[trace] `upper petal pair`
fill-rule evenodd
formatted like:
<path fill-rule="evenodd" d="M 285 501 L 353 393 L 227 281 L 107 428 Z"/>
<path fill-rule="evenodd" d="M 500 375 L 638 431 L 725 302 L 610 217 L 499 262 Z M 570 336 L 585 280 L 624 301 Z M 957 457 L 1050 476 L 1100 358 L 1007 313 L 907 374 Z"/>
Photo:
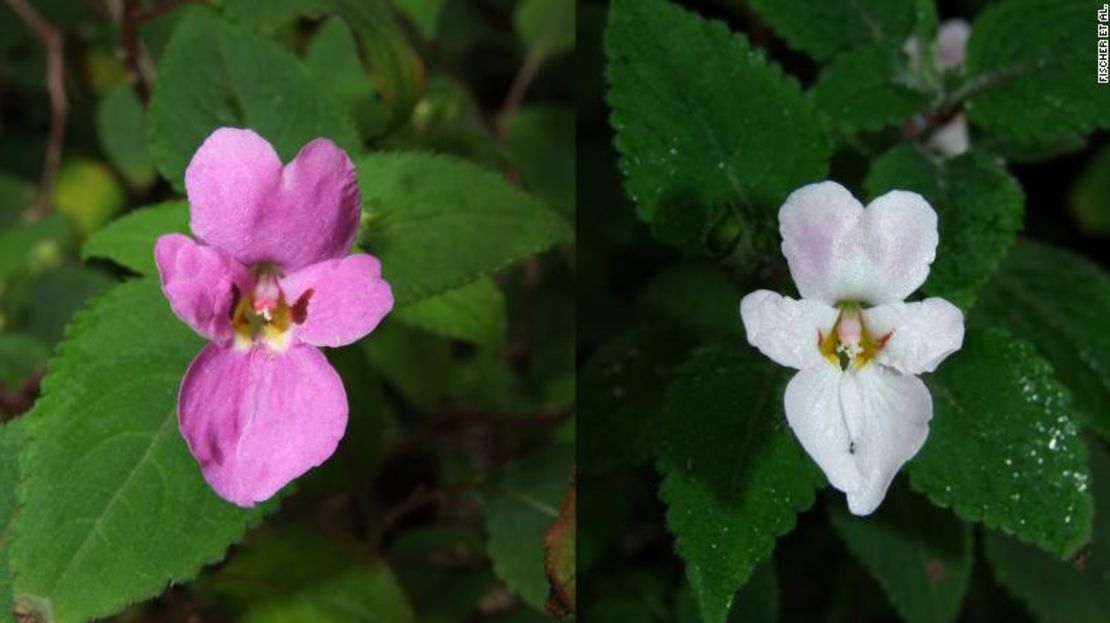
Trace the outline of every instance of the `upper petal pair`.
<path fill-rule="evenodd" d="M 366 254 L 356 254 L 311 265 L 279 279 L 279 283 L 290 305 L 303 298 L 304 319 L 295 329 L 295 336 L 299 341 L 316 346 L 340 346 L 357 340 L 371 332 L 392 307 L 393 300 L 390 286 L 382 279 L 378 259 Z M 176 315 L 204 337 L 219 343 L 225 343 L 232 338 L 230 315 L 234 301 L 233 288 L 243 295 L 253 286 L 253 277 L 245 267 L 221 249 L 198 244 L 180 233 L 160 237 L 155 246 L 155 256 L 163 289 Z"/>
<path fill-rule="evenodd" d="M 305 145 L 288 165 L 283 166 L 279 156 L 267 141 L 253 131 L 233 128 L 221 128 L 212 133 L 198 149 L 186 171 L 185 180 L 190 206 L 190 227 L 201 241 L 225 250 L 245 266 L 271 262 L 287 273 L 324 260 L 342 258 L 350 252 L 358 229 L 360 214 L 360 201 L 354 166 L 345 153 L 328 139 L 317 139 Z"/>
<path fill-rule="evenodd" d="M 878 304 L 903 300 L 924 283 L 935 255 L 938 239 L 936 214 L 920 194 L 904 191 L 892 191 L 872 201 L 866 208 L 842 186 L 833 181 L 803 186 L 788 197 L 779 214 L 782 249 L 797 287 L 803 298 L 818 300 L 830 305 L 847 300 Z"/>

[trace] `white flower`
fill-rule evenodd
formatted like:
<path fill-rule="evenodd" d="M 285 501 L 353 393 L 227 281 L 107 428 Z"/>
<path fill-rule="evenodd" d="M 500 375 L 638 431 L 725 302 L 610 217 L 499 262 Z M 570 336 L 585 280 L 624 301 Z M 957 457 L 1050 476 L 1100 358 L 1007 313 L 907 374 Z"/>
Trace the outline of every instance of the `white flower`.
<path fill-rule="evenodd" d="M 877 509 L 897 471 L 924 445 L 932 412 L 931 394 L 916 374 L 932 372 L 945 357 L 961 348 L 965 323 L 960 309 L 938 297 L 910 303 L 902 302 L 925 281 L 938 244 L 937 217 L 931 206 L 917 193 L 894 190 L 876 199 L 865 208 L 840 184 L 829 181 L 803 187 L 790 194 L 779 213 L 782 248 L 802 300 L 795 300 L 764 289 L 748 294 L 741 302 L 740 311 L 749 342 L 774 361 L 799 370 L 786 387 L 784 403 L 787 420 L 804 449 L 822 469 L 832 486 L 846 493 L 851 513 L 864 516 Z"/>
<path fill-rule="evenodd" d="M 971 33 L 971 25 L 965 20 L 957 18 L 946 21 L 939 25 L 932 63 L 938 73 L 956 70 L 963 66 L 966 55 L 966 45 Z M 966 152 L 969 148 L 969 134 L 966 113 L 960 112 L 931 135 L 928 144 L 942 155 L 949 158 L 955 157 Z M 911 36 L 906 41 L 902 50 L 909 56 L 911 72 L 914 80 L 920 85 L 922 72 L 919 45 L 916 36 Z"/>

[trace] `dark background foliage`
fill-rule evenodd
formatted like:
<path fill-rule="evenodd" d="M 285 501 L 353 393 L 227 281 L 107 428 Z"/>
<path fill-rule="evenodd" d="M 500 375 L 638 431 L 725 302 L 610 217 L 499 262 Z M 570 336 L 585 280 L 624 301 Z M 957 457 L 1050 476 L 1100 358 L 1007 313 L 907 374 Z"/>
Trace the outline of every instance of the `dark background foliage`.
<path fill-rule="evenodd" d="M 782 271 L 756 277 L 729 264 L 733 258 L 713 247 L 721 239 L 712 223 L 694 247 L 676 244 L 658 218 L 652 226 L 639 220 L 620 173 L 606 97 L 604 37 L 609 2 L 587 1 L 580 6 L 578 50 L 579 218 L 591 225 L 580 230 L 578 301 L 581 422 L 579 442 L 580 557 L 583 615 L 590 621 L 699 621 L 698 607 L 689 585 L 687 565 L 677 556 L 659 491 L 662 480 L 651 447 L 663 443 L 651 429 L 667 400 L 676 365 L 701 344 L 743 335 L 737 307 L 743 294 L 769 282 L 789 283 Z M 796 528 L 776 543 L 772 560 L 763 562 L 735 597 L 729 621 L 895 621 L 901 618 L 879 584 L 832 526 L 842 515 L 843 497 L 829 488 L 818 495 L 816 504 L 798 516 Z M 1010 170 L 1025 192 L 1025 213 L 1021 236 L 1063 247 L 1108 266 L 1107 229 L 1097 221 L 1110 207 L 1105 191 L 1091 192 L 1092 180 L 1100 178 L 1107 147 L 1106 133 L 1098 132 L 1060 154 L 1012 164 Z M 742 0 L 681 0 L 676 3 L 708 18 L 723 20 L 808 89 L 816 83 L 820 66 L 806 55 L 791 48 Z M 1017 621 L 1035 619 L 992 575 L 977 544 L 970 582 L 959 621 Z M 830 177 L 855 188 L 861 187 L 868 163 L 857 155 L 840 153 L 833 157 Z M 936 8 L 940 19 L 975 16 L 988 2 L 941 1 Z M 927 571 L 939 583 L 951 571 L 944 560 L 932 560 Z M 890 497 L 917 496 L 900 475 Z M 746 239 L 729 229 L 724 239 L 742 247 Z M 927 543 L 931 536 L 919 530 L 915 538 Z M 759 250 L 778 258 L 778 247 Z M 1078 558 L 1068 563 L 1081 569 L 1085 562 Z M 621 426 L 620 421 L 638 421 L 642 424 Z"/>

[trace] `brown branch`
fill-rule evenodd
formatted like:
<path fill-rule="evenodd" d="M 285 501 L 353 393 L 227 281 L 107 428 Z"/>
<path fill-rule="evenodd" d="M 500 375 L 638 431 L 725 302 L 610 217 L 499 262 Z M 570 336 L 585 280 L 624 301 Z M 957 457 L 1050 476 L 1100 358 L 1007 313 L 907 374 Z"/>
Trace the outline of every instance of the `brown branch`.
<path fill-rule="evenodd" d="M 47 53 L 46 85 L 48 93 L 51 114 L 48 138 L 39 193 L 34 202 L 24 214 L 26 220 L 37 220 L 49 211 L 53 189 L 60 164 L 68 114 L 68 103 L 65 91 L 64 40 L 62 33 L 43 17 L 24 0 L 7 0 L 8 5 L 44 45 Z"/>
<path fill-rule="evenodd" d="M 128 80 L 140 101 L 145 105 L 149 101 L 154 75 L 153 66 L 148 53 L 138 37 L 139 28 L 143 23 L 157 18 L 184 4 L 203 4 L 203 0 L 165 0 L 153 6 L 144 6 L 140 0 L 109 0 L 109 11 L 120 26 L 120 41 L 118 55 L 124 67 Z"/>
<path fill-rule="evenodd" d="M 385 535 L 404 517 L 428 505 L 451 495 L 474 492 L 486 486 L 479 482 L 465 482 L 434 488 L 429 488 L 422 486 L 418 487 L 406 498 L 392 507 L 386 510 L 381 524 L 380 533 Z"/>
<path fill-rule="evenodd" d="M 136 17 L 139 23 L 149 21 L 157 18 L 184 4 L 204 4 L 204 0 L 163 0 L 159 4 L 139 9 L 136 13 Z"/>
<path fill-rule="evenodd" d="M 142 47 L 138 38 L 138 27 L 141 22 L 140 15 L 143 9 L 140 0 L 123 0 L 121 8 L 115 1 L 113 9 L 119 8 L 117 16 L 120 26 L 120 40 L 118 54 L 125 70 L 128 81 L 137 96 L 144 106 L 149 102 L 152 81 L 152 77 L 144 66 Z"/>
<path fill-rule="evenodd" d="M 500 142 L 504 140 L 509 120 L 521 104 L 528 89 L 543 63 L 543 55 L 533 52 L 528 54 L 515 77 L 513 82 L 495 118 L 495 135 Z"/>

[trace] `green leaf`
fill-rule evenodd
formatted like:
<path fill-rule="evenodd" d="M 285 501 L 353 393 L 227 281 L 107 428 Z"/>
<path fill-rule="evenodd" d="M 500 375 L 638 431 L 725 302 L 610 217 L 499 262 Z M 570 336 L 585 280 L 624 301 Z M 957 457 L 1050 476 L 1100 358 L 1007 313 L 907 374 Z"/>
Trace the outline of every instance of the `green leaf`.
<path fill-rule="evenodd" d="M 154 182 L 156 172 L 146 143 L 146 115 L 141 103 L 129 85 L 121 84 L 104 95 L 99 102 L 97 109 L 96 126 L 100 144 L 112 164 L 118 169 L 125 179 L 132 187 L 145 188 Z"/>
<path fill-rule="evenodd" d="M 669 203 L 676 203 L 705 221 L 718 205 L 746 204 L 772 216 L 788 193 L 804 184 L 822 179 L 827 171 L 827 145 L 814 111 L 795 81 L 751 46 L 743 35 L 732 33 L 723 23 L 705 20 L 665 0 L 616 0 L 612 3 L 606 36 L 611 117 L 628 190 L 642 219 L 650 221 Z"/>
<path fill-rule="evenodd" d="M 211 590 L 234 605 L 240 616 L 234 620 L 246 623 L 297 623 L 309 621 L 323 623 L 346 623 L 352 621 L 375 623 L 413 623 L 415 619 L 412 608 L 385 561 L 378 559 L 364 560 L 347 544 L 328 539 L 318 527 L 295 524 L 289 527 L 263 533 L 250 541 L 211 580 Z"/>
<path fill-rule="evenodd" d="M 1107 580 L 1110 576 L 1110 459 L 1105 448 L 1098 446 L 1091 449 L 1092 488 L 1095 495 L 1095 523 L 1091 545 L 1075 560 L 1063 561 L 995 531 L 986 531 L 983 550 L 998 582 L 1023 603 L 1041 620 L 1056 623 L 1084 623 L 1103 620 L 1110 609 L 1110 593 L 1107 589 Z"/>
<path fill-rule="evenodd" d="M 292 159 L 304 144 L 317 137 L 330 137 L 353 156 L 358 152 L 359 138 L 342 105 L 333 98 L 328 90 L 315 81 L 301 62 L 269 40 L 223 20 L 207 10 L 195 10 L 176 29 L 159 67 L 149 111 L 151 153 L 160 172 L 179 190 L 184 190 L 183 177 L 186 166 L 196 150 L 212 131 L 223 126 L 249 127 L 271 142 L 284 161 Z"/>
<path fill-rule="evenodd" d="M 498 176 L 465 161 L 449 157 L 415 153 L 379 153 L 361 158 L 357 166 L 364 211 L 369 219 L 368 234 L 364 239 L 368 249 L 381 260 L 384 274 L 399 306 L 464 286 L 511 263 L 571 239 L 571 230 L 565 221 L 524 192 L 515 189 Z"/>
<path fill-rule="evenodd" d="M 1079 434 L 1069 393 L 1052 375 L 1051 366 L 1037 355 L 1033 347 L 1001 331 L 968 331 L 961 349 L 928 378 L 934 406 L 934 416 L 929 437 L 921 453 L 907 465 L 913 486 L 939 505 L 952 508 L 963 520 L 984 522 L 1061 556 L 1071 555 L 1089 540 L 1091 526 L 1092 502 L 1088 487 L 1085 445 Z"/>
<path fill-rule="evenodd" d="M 7 295 L 8 302 L 15 306 L 11 326 L 32 336 L 52 348 L 62 338 L 65 327 L 75 312 L 91 298 L 116 284 L 116 280 L 104 272 L 80 266 L 64 265 L 41 272 L 18 284 Z"/>
<path fill-rule="evenodd" d="M 0 333 L 0 387 L 15 387 L 26 380 L 35 372 L 42 369 L 49 354 L 47 346 L 33 336 L 21 333 Z"/>
<path fill-rule="evenodd" d="M 273 33 L 289 25 L 299 17 L 324 12 L 328 7 L 327 0 L 269 0 L 260 4 L 255 0 L 222 0 L 223 11 L 231 19 L 263 33 Z"/>
<path fill-rule="evenodd" d="M 138 209 L 112 222 L 92 235 L 81 248 L 81 259 L 99 258 L 108 259 L 141 275 L 157 275 L 157 268 L 154 262 L 154 244 L 160 236 L 170 233 L 190 234 L 188 204 L 185 200 L 174 200 Z"/>
<path fill-rule="evenodd" d="M 1058 139 L 1074 133 L 1085 133 L 1110 126 L 1110 89 L 1096 81 L 1097 35 L 1095 5 L 1081 2 L 1059 2 L 1055 0 L 1015 0 L 986 7 L 975 20 L 967 52 L 968 98 L 966 105 L 970 120 L 975 124 L 996 134 L 1028 139 Z"/>
<path fill-rule="evenodd" d="M 325 20 L 315 33 L 305 52 L 304 61 L 319 83 L 327 86 L 338 100 L 346 106 L 361 135 L 365 137 L 376 136 L 384 130 L 387 120 L 372 81 L 362 64 L 355 39 L 349 27 L 340 18 L 335 17 Z"/>
<path fill-rule="evenodd" d="M 505 165 L 504 159 L 481 109 L 468 85 L 446 74 L 433 74 L 428 80 L 427 88 L 408 124 L 381 138 L 379 151 L 424 151 L 457 156 L 493 171 L 500 171 Z"/>
<path fill-rule="evenodd" d="M 779 619 L 779 583 L 773 558 L 756 566 L 749 581 L 736 593 L 727 621 L 731 623 L 777 623 Z M 696 598 L 689 586 L 683 586 L 679 593 L 675 609 L 675 623 L 703 623 L 698 608 Z"/>
<path fill-rule="evenodd" d="M 505 142 L 509 158 L 518 169 L 526 188 L 552 208 L 569 218 L 573 218 L 576 185 L 575 158 L 575 116 L 573 111 L 552 107 L 524 107 L 510 118 L 506 127 Z"/>
<path fill-rule="evenodd" d="M 514 23 L 518 33 L 528 49 L 528 55 L 538 61 L 573 50 L 575 41 L 575 7 L 574 0 L 522 0 L 517 6 L 514 13 Z"/>
<path fill-rule="evenodd" d="M 450 343 L 427 333 L 407 327 L 388 317 L 371 335 L 360 341 L 373 367 L 411 403 L 422 410 L 429 410 L 438 406 L 446 393 L 451 363 Z"/>
<path fill-rule="evenodd" d="M 650 460 L 658 421 L 662 415 L 667 384 L 676 364 L 686 352 L 686 345 L 671 332 L 657 329 L 632 329 L 601 345 L 582 366 L 579 373 L 579 410 L 581 431 L 578 441 L 584 458 L 582 469 L 591 473 L 601 473 L 645 464 Z"/>
<path fill-rule="evenodd" d="M 659 494 L 667 505 L 666 523 L 676 538 L 676 550 L 686 563 L 686 576 L 697 597 L 704 622 L 722 623 L 727 617 L 734 593 L 748 580 L 756 564 L 768 557 L 777 538 L 793 529 L 796 514 L 814 504 L 814 490 L 825 481 L 793 437 L 782 414 L 782 390 L 787 370 L 766 361 L 740 340 L 724 340 L 695 354 L 680 368 L 671 387 L 660 432 L 658 467 L 664 477 Z"/>
<path fill-rule="evenodd" d="M 387 113 L 387 127 L 394 128 L 407 121 L 424 90 L 425 68 L 422 61 L 412 48 L 396 21 L 392 9 L 385 0 L 327 0 L 328 4 L 348 23 L 359 42 L 365 64 L 370 70 Z"/>
<path fill-rule="evenodd" d="M 894 189 L 910 190 L 922 194 L 939 214 L 939 246 L 927 280 L 923 287 L 928 294 L 945 298 L 966 310 L 972 305 L 980 288 L 984 285 L 1011 247 L 1023 217 L 1023 195 L 1020 186 L 998 160 L 987 154 L 973 151 L 952 160 L 934 160 L 908 145 L 900 145 L 875 160 L 865 183 L 869 196 L 874 197 Z"/>
<path fill-rule="evenodd" d="M 1084 166 L 1083 170 L 1070 190 L 1068 207 L 1083 233 L 1089 236 L 1110 236 L 1110 198 L 1105 190 L 1110 187 L 1110 146 L 1103 146 Z"/>
<path fill-rule="evenodd" d="M 435 40 L 438 34 L 441 17 L 446 0 L 393 0 L 393 5 L 408 18 L 422 38 L 429 41 Z"/>
<path fill-rule="evenodd" d="M 488 565 L 469 569 L 461 574 L 459 569 L 434 565 L 403 565 L 396 568 L 397 576 L 413 604 L 418 620 L 422 623 L 460 623 L 464 613 L 473 613 L 482 598 L 496 582 Z M 473 529 L 460 525 L 440 525 L 410 528 L 398 533 L 389 543 L 389 554 L 391 558 L 417 557 L 426 559 L 433 556 L 483 557 L 485 547 L 484 538 Z"/>
<path fill-rule="evenodd" d="M 1091 426 L 1105 438 L 1110 439 L 1110 414 L 1106 407 L 1110 402 L 1110 334 L 1105 329 L 1106 314 L 1110 307 L 1110 277 L 1102 268 L 1083 258 L 1063 250 L 1023 240 L 1016 244 L 982 294 L 970 317 L 971 324 L 983 326 L 999 326 L 1034 343 L 1040 355 L 1051 363 L 1057 376 L 1071 391 L 1078 409 L 1083 412 Z"/>
<path fill-rule="evenodd" d="M 143 279 L 120 285 L 77 316 L 59 353 L 52 358 L 43 386 L 44 394 L 27 418 L 27 443 L 19 459 L 23 475 L 11 552 L 15 594 L 23 604 L 47 604 L 54 616 L 41 619 L 67 623 L 106 616 L 130 603 L 156 595 L 171 583 L 192 579 L 203 565 L 218 561 L 249 526 L 257 522 L 272 505 L 243 511 L 219 498 L 209 489 L 177 428 L 175 405 L 180 378 L 204 342 L 174 316 L 155 281 Z"/>
<path fill-rule="evenodd" d="M 922 497 L 912 493 L 903 487 L 896 486 L 891 489 L 875 516 L 863 518 L 851 515 L 839 504 L 829 506 L 831 523 L 852 553 L 864 563 L 885 592 L 903 620 L 909 623 L 945 623 L 955 620 L 959 612 L 970 581 L 974 552 L 971 526 L 962 522 L 951 514 L 930 504 Z"/>
<path fill-rule="evenodd" d="M 813 90 L 815 106 L 826 118 L 831 128 L 844 135 L 850 135 L 864 131 L 876 131 L 903 122 L 926 104 L 928 96 L 908 86 L 907 58 L 900 46 L 880 45 L 869 45 L 840 54 L 823 69 Z"/>
<path fill-rule="evenodd" d="M 0 232 L 5 231 L 21 222 L 22 214 L 33 198 L 33 186 L 21 178 L 0 170 Z"/>
<path fill-rule="evenodd" d="M 473 342 L 480 345 L 495 347 L 504 340 L 506 329 L 506 312 L 504 295 L 491 278 L 482 278 L 470 284 L 397 309 L 392 313 L 399 321 L 439 335 Z"/>
<path fill-rule="evenodd" d="M 24 442 L 24 433 L 26 418 L 17 418 L 0 425 L 0 523 L 3 527 L 0 531 L 0 607 L 6 613 L 10 612 L 13 598 L 10 563 L 10 550 L 13 522 L 17 508 L 16 493 L 20 478 L 20 472 L 18 459 L 20 450 Z M 5 615 L 5 621 L 11 621 L 12 617 Z"/>
<path fill-rule="evenodd" d="M 738 313 L 738 303 L 742 296 L 740 289 L 719 266 L 706 262 L 683 262 L 672 264 L 655 276 L 645 287 L 640 299 L 642 305 L 658 311 L 675 323 L 700 335 L 715 336 L 726 334 L 743 334 L 743 326 Z"/>
<path fill-rule="evenodd" d="M 64 251 L 72 244 L 73 232 L 71 221 L 61 214 L 53 213 L 30 223 L 22 223 L 0 231 L 0 282 L 6 281 L 24 268 L 39 268 L 56 264 L 61 260 Z"/>
<path fill-rule="evenodd" d="M 818 61 L 826 61 L 838 52 L 869 43 L 882 41 L 902 43 L 911 32 L 914 22 L 913 2 L 882 0 L 751 0 L 751 6 L 770 27 L 793 47 L 808 54 Z"/>
<path fill-rule="evenodd" d="M 544 535 L 549 526 L 556 520 L 561 500 L 570 480 L 573 457 L 573 447 L 558 444 L 504 466 L 483 492 L 488 539 L 487 550 L 497 576 L 526 603 L 543 612 L 548 595 L 549 586 L 544 563 Z"/>

